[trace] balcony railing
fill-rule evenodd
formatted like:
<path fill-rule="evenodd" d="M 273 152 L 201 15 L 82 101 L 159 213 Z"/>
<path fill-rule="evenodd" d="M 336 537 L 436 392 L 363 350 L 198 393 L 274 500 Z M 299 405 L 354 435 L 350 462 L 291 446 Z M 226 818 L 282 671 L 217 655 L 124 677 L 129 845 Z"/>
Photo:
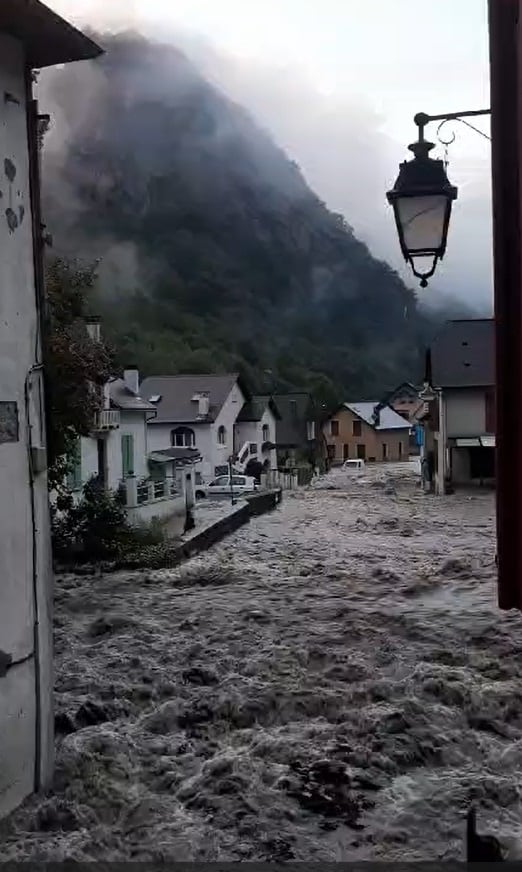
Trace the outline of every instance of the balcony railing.
<path fill-rule="evenodd" d="M 103 410 L 97 413 L 95 421 L 94 429 L 96 432 L 113 430 L 119 428 L 120 424 L 120 410 Z"/>

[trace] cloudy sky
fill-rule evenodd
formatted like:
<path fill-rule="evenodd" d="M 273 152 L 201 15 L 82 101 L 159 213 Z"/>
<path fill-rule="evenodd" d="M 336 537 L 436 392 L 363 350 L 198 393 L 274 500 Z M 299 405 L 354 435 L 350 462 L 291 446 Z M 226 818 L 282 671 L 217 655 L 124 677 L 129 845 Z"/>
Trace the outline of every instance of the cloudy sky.
<path fill-rule="evenodd" d="M 395 179 L 399 161 L 408 155 L 406 145 L 416 137 L 412 118 L 417 111 L 433 113 L 488 107 L 487 0 L 438 0 L 437 4 L 410 0 L 132 0 L 47 0 L 48 4 L 75 23 L 115 29 L 133 27 L 179 44 L 196 59 L 205 74 L 236 100 L 243 103 L 301 167 L 310 184 L 332 209 L 343 212 L 359 236 L 367 242 L 375 255 L 391 262 L 406 278 L 385 193 Z M 487 309 L 491 301 L 490 142 L 459 125 L 452 126 L 457 139 L 449 148 L 448 176 L 459 189 L 459 198 L 455 206 L 446 256 L 427 295 L 433 299 L 448 292 Z M 488 133 L 488 122 L 479 118 L 476 125 Z"/>

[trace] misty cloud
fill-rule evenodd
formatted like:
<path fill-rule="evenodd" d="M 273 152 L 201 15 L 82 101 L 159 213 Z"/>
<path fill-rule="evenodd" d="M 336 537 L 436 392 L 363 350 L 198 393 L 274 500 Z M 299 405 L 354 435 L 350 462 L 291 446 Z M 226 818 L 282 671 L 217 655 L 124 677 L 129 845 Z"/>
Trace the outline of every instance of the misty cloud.
<path fill-rule="evenodd" d="M 194 32 L 178 29 L 169 31 L 168 16 L 157 25 L 146 19 L 139 3 L 113 2 L 54 0 L 54 8 L 80 22 L 113 30 L 135 28 L 148 35 L 182 48 L 207 78 L 233 100 L 243 105 L 300 167 L 310 185 L 332 210 L 342 213 L 359 238 L 366 242 L 375 256 L 389 262 L 412 287 L 416 283 L 401 257 L 392 216 L 384 196 L 397 174 L 399 162 L 410 156 L 406 147 L 416 133 L 408 116 L 402 143 L 389 136 L 388 107 L 383 108 L 382 95 L 356 94 L 356 86 L 349 87 L 345 81 L 328 94 L 323 92 L 313 72 L 300 68 L 293 61 L 288 64 L 263 62 L 252 57 L 235 57 Z M 484 142 L 483 158 L 476 159 L 475 171 L 471 173 L 466 130 L 450 151 L 449 177 L 460 189 L 451 225 L 447 254 L 428 290 L 419 295 L 428 302 L 454 294 L 487 311 L 492 288 L 489 150 Z M 436 99 L 427 81 L 450 93 L 455 76 L 455 59 L 424 58 L 422 71 L 410 77 L 408 106 L 418 99 L 418 108 L 425 108 Z M 171 81 L 167 67 L 162 82 L 151 83 L 139 68 L 130 76 L 126 86 L 130 97 L 138 92 L 146 96 L 147 88 L 159 89 L 167 102 L 170 89 L 179 90 L 180 82 Z M 466 96 L 475 70 L 475 56 L 480 50 L 471 41 L 459 91 Z M 360 72 L 366 78 L 373 58 L 378 69 L 375 43 L 369 44 L 367 64 Z M 397 106 L 406 101 L 404 93 L 396 92 Z M 361 34 L 368 36 L 367 23 L 360 21 Z M 418 61 L 414 51 L 411 58 L 413 73 Z M 400 63 L 401 70 L 409 62 L 405 56 Z M 381 105 L 381 116 L 374 110 Z"/>

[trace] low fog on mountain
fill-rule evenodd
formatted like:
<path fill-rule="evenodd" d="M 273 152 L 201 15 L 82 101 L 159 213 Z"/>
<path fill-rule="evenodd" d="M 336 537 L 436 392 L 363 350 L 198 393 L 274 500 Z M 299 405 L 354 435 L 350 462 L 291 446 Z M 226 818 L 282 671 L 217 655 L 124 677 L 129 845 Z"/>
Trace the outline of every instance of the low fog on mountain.
<path fill-rule="evenodd" d="M 196 31 L 199 11 L 203 23 L 203 4 L 196 4 L 194 13 L 166 11 L 152 4 L 148 11 L 139 4 L 110 3 L 110 8 L 93 0 L 72 4 L 67 0 L 55 1 L 56 8 L 96 27 L 115 31 L 133 28 L 181 48 L 205 76 L 231 98 L 243 105 L 300 167 L 308 183 L 332 210 L 342 213 L 361 240 L 367 243 L 375 256 L 389 262 L 409 284 L 412 280 L 400 254 L 392 217 L 384 195 L 395 179 L 399 162 L 409 156 L 406 147 L 416 134 L 411 115 L 420 110 L 440 111 L 441 103 L 416 105 L 405 117 L 400 139 L 387 133 L 387 118 L 401 107 L 383 103 L 378 90 L 367 96 L 362 80 L 352 91 L 341 83 L 333 87 L 322 87 L 305 55 L 298 65 L 291 54 L 264 61 L 253 56 L 246 44 L 239 55 L 219 45 L 221 31 L 215 26 L 216 35 Z M 449 298 L 457 297 L 461 304 L 488 313 L 491 303 L 491 286 L 489 145 L 461 127 L 456 143 L 449 149 L 449 176 L 461 191 L 454 209 L 448 255 L 439 268 L 430 291 L 422 293 L 421 302 L 429 306 L 445 307 Z M 417 71 L 427 96 L 440 80 L 441 92 L 444 85 L 439 66 L 433 67 L 433 57 L 425 57 L 425 68 Z M 461 89 L 464 94 L 471 72 L 461 65 Z M 444 109 L 454 109 L 449 82 Z M 335 3 L 325 6 L 325 16 L 335 11 Z M 365 34 L 362 10 L 357 27 Z M 405 34 L 404 53 L 413 52 Z M 386 90 L 386 72 L 383 66 L 382 91 Z M 225 3 L 223 18 L 231 12 Z M 407 10 L 403 8 L 399 17 L 403 19 Z"/>

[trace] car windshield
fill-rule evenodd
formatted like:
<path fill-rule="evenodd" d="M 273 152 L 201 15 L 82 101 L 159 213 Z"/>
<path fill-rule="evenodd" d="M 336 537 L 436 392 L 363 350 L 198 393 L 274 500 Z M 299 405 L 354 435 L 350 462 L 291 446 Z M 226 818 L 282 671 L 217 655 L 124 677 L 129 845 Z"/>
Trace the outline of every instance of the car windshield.
<path fill-rule="evenodd" d="M 210 487 L 217 486 L 222 486 L 228 484 L 229 480 L 229 476 L 222 476 L 215 479 L 212 483 L 211 481 Z"/>

